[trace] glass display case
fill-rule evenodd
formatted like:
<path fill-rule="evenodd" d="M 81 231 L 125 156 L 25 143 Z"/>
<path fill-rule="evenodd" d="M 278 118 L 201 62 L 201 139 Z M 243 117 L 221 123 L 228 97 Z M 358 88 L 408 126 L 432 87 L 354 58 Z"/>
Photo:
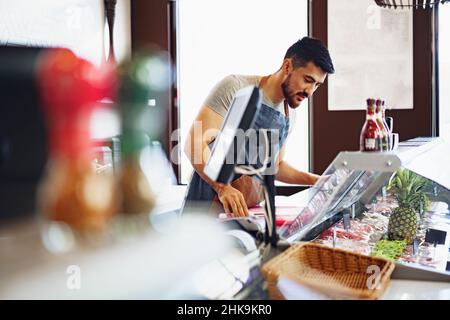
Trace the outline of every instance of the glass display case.
<path fill-rule="evenodd" d="M 450 196 L 450 143 L 438 138 L 418 138 L 401 143 L 395 151 L 381 153 L 341 152 L 334 160 L 321 178 L 312 188 L 305 190 L 308 201 L 296 218 L 284 224 L 278 231 L 281 238 L 291 243 L 301 241 L 311 241 L 368 255 L 377 255 L 395 260 L 400 265 L 450 274 L 449 250 L 450 242 L 450 214 L 449 210 Z"/>

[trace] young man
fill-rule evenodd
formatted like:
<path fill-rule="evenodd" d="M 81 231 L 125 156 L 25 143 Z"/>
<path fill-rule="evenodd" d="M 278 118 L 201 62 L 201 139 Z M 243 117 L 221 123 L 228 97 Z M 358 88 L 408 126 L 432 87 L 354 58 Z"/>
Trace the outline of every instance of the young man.
<path fill-rule="evenodd" d="M 199 113 L 188 135 L 185 151 L 195 170 L 188 188 L 185 206 L 190 202 L 209 201 L 220 202 L 223 206 L 224 211 L 235 216 L 248 216 L 248 208 L 262 201 L 261 185 L 255 180 L 247 176 L 242 176 L 228 185 L 224 185 L 211 180 L 203 172 L 210 155 L 210 145 L 215 139 L 220 129 L 236 91 L 247 86 L 259 86 L 263 93 L 261 109 L 255 121 L 254 130 L 265 129 L 279 130 L 279 148 L 280 152 L 277 159 L 277 168 L 276 179 L 283 182 L 293 184 L 313 185 L 320 176 L 297 170 L 283 160 L 285 149 L 284 143 L 289 131 L 289 108 L 297 109 L 303 100 L 312 96 L 316 89 L 324 82 L 327 75 L 334 73 L 334 67 L 328 51 L 319 40 L 305 37 L 292 45 L 287 51 L 280 69 L 271 75 L 261 76 L 230 75 L 218 83 L 210 93 Z M 199 134 L 195 126 L 200 126 L 203 133 L 207 132 L 212 134 Z"/>

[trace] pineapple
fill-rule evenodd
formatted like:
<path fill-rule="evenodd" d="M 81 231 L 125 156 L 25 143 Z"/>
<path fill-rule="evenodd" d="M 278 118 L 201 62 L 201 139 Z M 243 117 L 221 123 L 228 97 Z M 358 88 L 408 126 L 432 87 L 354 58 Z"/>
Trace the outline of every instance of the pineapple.
<path fill-rule="evenodd" d="M 397 199 L 399 205 L 393 212 L 390 218 L 388 228 L 388 236 L 389 240 L 404 240 L 409 244 L 413 242 L 416 237 L 418 228 L 418 223 L 420 218 L 419 214 L 420 202 L 423 201 L 424 211 L 426 211 L 426 206 L 429 205 L 429 200 L 424 191 L 427 185 L 427 180 L 407 170 L 399 169 L 392 178 L 389 184 L 388 190 L 393 191 Z"/>
<path fill-rule="evenodd" d="M 412 207 L 408 206 L 402 207 L 397 207 L 393 212 L 389 220 L 388 229 L 388 240 L 396 240 L 400 241 L 405 240 L 409 245 L 413 242 L 416 237 L 418 228 L 417 225 L 418 219 L 416 211 Z"/>

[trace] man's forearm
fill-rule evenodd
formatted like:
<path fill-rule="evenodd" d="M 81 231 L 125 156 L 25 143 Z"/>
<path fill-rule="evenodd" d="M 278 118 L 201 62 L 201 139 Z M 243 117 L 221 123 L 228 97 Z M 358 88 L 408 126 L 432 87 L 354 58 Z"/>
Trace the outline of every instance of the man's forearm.
<path fill-rule="evenodd" d="M 224 185 L 213 180 L 208 177 L 204 172 L 204 167 L 207 165 L 203 164 L 196 164 L 198 165 L 193 165 L 193 166 L 195 170 L 203 180 L 211 186 L 213 190 L 217 193 L 219 193 L 220 189 L 223 188 Z"/>
<path fill-rule="evenodd" d="M 291 184 L 310 185 L 314 185 L 317 180 L 318 180 L 320 176 L 315 174 L 300 171 L 283 161 L 279 165 L 278 171 L 276 177 L 277 180 L 282 182 Z"/>
<path fill-rule="evenodd" d="M 185 153 L 194 169 L 199 175 L 207 184 L 211 186 L 216 193 L 224 186 L 211 179 L 204 173 L 204 169 L 208 160 L 210 156 L 210 150 L 206 142 L 197 142 L 188 139 L 188 143 L 186 144 L 184 149 Z M 196 144 L 202 146 L 197 148 L 193 147 Z"/>

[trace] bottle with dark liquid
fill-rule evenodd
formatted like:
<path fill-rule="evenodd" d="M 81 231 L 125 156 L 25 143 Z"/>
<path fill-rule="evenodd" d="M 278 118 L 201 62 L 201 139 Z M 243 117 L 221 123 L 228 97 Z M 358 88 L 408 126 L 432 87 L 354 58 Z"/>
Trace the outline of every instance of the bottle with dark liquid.
<path fill-rule="evenodd" d="M 376 107 L 374 99 L 367 99 L 367 109 L 366 120 L 361 131 L 360 138 L 360 151 L 370 152 L 374 152 L 381 151 L 381 131 L 377 123 L 376 118 Z"/>
<path fill-rule="evenodd" d="M 390 150 L 389 143 L 389 132 L 387 126 L 383 123 L 382 108 L 382 100 L 377 98 L 376 103 L 376 120 L 381 132 L 381 145 L 380 147 L 381 151 L 386 151 Z"/>

